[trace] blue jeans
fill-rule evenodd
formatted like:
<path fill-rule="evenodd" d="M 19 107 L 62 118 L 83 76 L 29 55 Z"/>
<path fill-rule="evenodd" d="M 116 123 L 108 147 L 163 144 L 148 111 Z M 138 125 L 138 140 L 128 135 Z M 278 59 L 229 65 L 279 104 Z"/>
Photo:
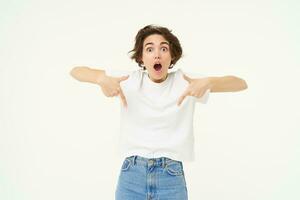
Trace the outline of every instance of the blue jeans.
<path fill-rule="evenodd" d="M 167 157 L 153 158 L 150 159 L 135 155 L 125 158 L 122 165 L 115 193 L 116 200 L 188 200 L 188 195 L 183 167 L 182 162 L 180 161 L 173 160 Z"/>

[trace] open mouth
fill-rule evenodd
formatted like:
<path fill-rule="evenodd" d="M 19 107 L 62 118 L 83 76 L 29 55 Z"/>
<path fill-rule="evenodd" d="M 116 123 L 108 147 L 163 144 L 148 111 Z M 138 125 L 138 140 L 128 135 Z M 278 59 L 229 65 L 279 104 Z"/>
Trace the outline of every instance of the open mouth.
<path fill-rule="evenodd" d="M 162 67 L 162 65 L 160 64 L 156 64 L 155 63 L 154 68 L 156 71 L 160 71 Z"/>

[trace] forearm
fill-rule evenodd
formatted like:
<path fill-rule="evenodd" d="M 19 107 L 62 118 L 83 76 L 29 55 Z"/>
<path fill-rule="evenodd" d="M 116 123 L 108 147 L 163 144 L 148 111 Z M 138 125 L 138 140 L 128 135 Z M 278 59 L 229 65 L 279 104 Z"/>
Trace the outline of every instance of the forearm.
<path fill-rule="evenodd" d="M 221 77 L 208 77 L 208 79 L 210 86 L 210 91 L 213 92 L 233 92 L 243 90 L 247 88 L 247 84 L 243 79 L 233 76 L 225 76 Z"/>
<path fill-rule="evenodd" d="M 70 75 L 77 80 L 83 82 L 88 82 L 96 84 L 100 84 L 101 82 L 101 81 L 105 75 L 105 71 L 100 69 L 92 69 L 88 67 L 84 66 L 77 66 L 79 67 L 75 67 L 70 71 Z"/>

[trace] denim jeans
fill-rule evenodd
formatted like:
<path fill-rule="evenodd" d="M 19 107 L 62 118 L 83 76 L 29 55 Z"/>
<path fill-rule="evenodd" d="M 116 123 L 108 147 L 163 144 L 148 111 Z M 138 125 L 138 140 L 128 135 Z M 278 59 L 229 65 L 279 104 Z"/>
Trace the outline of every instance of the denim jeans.
<path fill-rule="evenodd" d="M 151 158 L 151 159 L 135 155 L 125 158 L 122 165 L 119 176 L 115 193 L 116 200 L 188 200 L 188 195 L 182 161 L 178 161 L 165 157 L 155 158 Z"/>

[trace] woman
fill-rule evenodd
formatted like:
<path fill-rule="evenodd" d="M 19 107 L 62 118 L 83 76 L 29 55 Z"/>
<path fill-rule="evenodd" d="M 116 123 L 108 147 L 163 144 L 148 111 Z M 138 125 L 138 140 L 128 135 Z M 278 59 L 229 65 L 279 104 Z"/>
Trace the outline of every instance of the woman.
<path fill-rule="evenodd" d="M 234 76 L 214 77 L 190 77 L 180 69 L 174 71 L 170 70 L 182 56 L 182 49 L 178 39 L 169 29 L 160 26 L 148 25 L 138 32 L 135 39 L 135 44 L 131 58 L 136 61 L 141 69 L 132 71 L 122 71 L 105 69 L 92 69 L 88 67 L 76 67 L 72 69 L 71 74 L 75 79 L 100 85 L 104 94 L 109 97 L 119 96 L 122 103 L 121 110 L 120 144 L 119 148 L 123 161 L 116 190 L 116 200 L 133 200 L 156 199 L 165 200 L 169 199 L 176 200 L 188 200 L 188 195 L 183 167 L 183 161 L 194 161 L 193 118 L 194 107 L 196 102 L 206 103 L 210 92 L 230 92 L 243 90 L 247 88 L 246 81 Z"/>

